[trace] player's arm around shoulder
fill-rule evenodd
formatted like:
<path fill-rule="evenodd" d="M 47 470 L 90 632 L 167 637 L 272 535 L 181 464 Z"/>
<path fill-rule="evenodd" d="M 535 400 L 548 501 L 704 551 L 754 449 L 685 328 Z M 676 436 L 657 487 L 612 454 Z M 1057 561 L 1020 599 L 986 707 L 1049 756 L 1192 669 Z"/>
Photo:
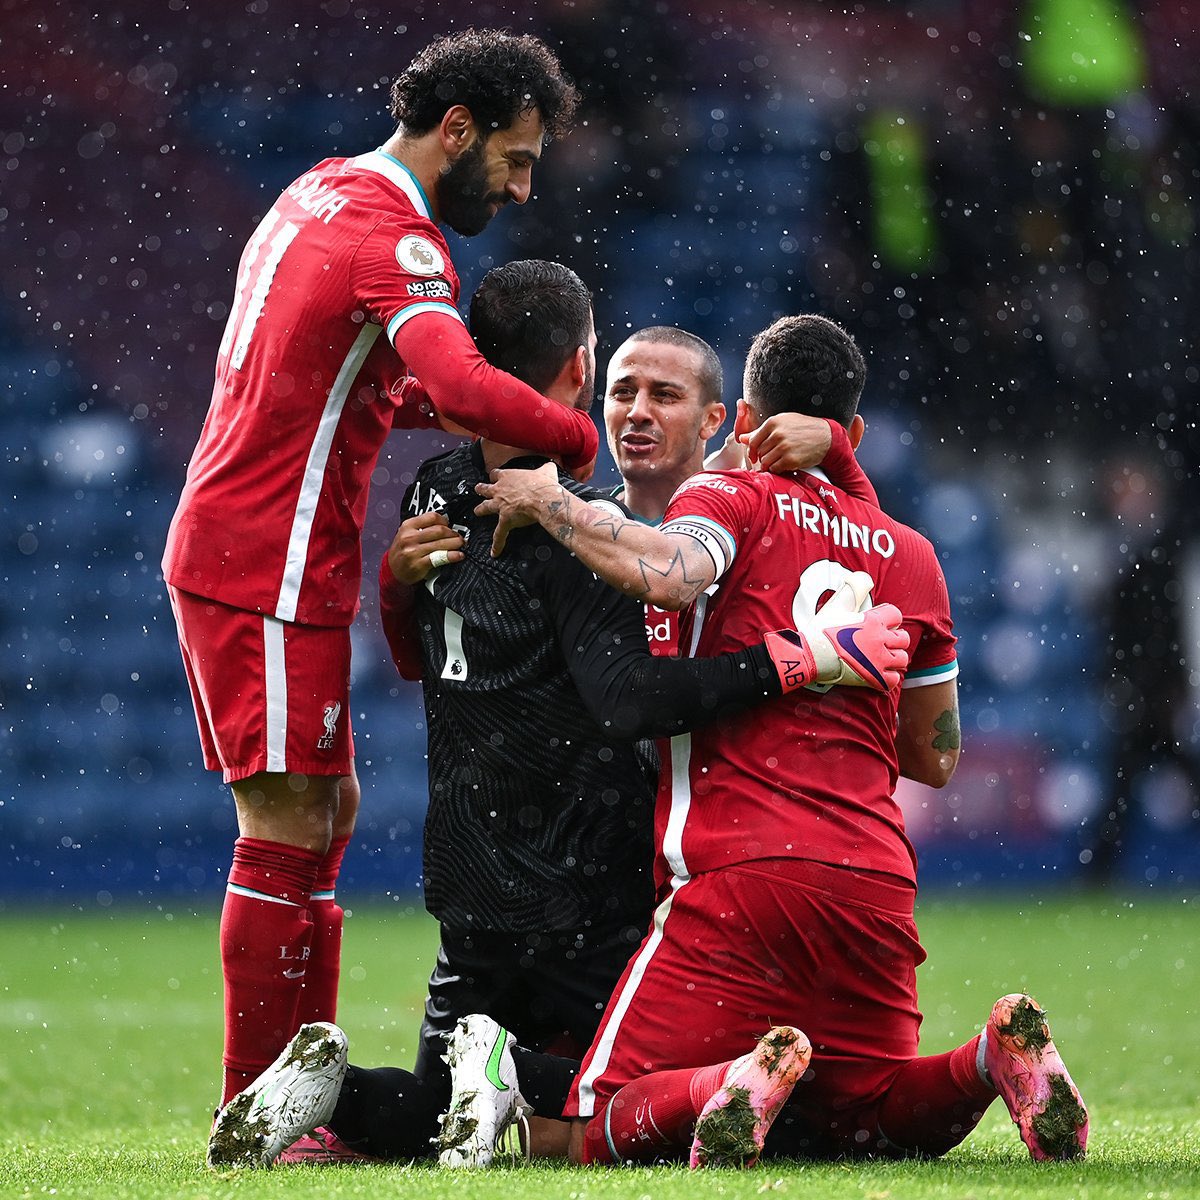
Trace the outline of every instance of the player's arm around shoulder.
<path fill-rule="evenodd" d="M 961 735 L 956 678 L 923 686 L 904 688 L 900 696 L 896 744 L 899 770 L 905 777 L 934 788 L 942 788 L 951 780 L 958 763 L 961 746 Z"/>
<path fill-rule="evenodd" d="M 666 609 L 682 609 L 717 579 L 717 564 L 703 542 L 686 533 L 652 528 L 623 515 L 613 504 L 591 504 L 562 485 L 552 463 L 534 471 L 494 470 L 491 483 L 477 485 L 476 491 L 485 499 L 475 510 L 478 515 L 495 515 L 500 518 L 493 553 L 500 554 L 508 529 L 534 519 L 600 578 L 635 599 Z"/>

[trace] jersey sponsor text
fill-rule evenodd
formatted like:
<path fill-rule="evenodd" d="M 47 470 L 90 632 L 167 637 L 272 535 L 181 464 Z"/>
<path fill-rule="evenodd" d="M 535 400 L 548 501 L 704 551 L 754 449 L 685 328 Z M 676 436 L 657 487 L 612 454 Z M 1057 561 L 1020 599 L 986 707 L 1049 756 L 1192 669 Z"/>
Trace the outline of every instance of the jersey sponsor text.
<path fill-rule="evenodd" d="M 731 482 L 716 475 L 697 474 L 684 482 L 677 490 L 677 495 L 690 489 L 699 488 L 706 488 L 720 491 L 729 495 L 738 495 L 738 488 Z"/>

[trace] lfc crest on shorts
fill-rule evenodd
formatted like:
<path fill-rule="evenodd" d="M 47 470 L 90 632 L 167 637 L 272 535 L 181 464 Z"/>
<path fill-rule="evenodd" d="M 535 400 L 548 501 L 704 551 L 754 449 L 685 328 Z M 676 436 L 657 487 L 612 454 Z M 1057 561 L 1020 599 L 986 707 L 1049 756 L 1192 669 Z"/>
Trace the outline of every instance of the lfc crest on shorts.
<path fill-rule="evenodd" d="M 340 701 L 334 701 L 326 705 L 323 712 L 324 733 L 317 740 L 317 749 L 325 751 L 333 749 L 335 740 L 336 727 L 342 708 Z"/>

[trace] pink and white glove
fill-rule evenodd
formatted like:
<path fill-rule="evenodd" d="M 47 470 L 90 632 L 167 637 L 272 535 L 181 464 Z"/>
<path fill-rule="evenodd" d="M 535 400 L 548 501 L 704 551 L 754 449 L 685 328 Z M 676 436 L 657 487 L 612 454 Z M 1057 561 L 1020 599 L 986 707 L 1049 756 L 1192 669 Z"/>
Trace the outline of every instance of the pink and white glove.
<path fill-rule="evenodd" d="M 866 572 L 855 572 L 813 617 L 793 629 L 768 632 L 763 640 L 777 671 L 784 694 L 813 683 L 872 688 L 883 693 L 897 687 L 908 664 L 909 633 L 901 627 L 902 614 L 893 604 L 883 604 L 858 612 L 874 584 Z"/>

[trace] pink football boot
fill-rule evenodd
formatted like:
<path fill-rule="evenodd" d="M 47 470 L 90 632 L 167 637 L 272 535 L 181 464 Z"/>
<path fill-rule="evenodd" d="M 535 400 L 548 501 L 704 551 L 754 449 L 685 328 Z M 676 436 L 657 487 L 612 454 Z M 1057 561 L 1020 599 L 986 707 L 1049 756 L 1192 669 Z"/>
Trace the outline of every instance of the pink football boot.
<path fill-rule="evenodd" d="M 1026 994 L 1009 994 L 996 1001 L 981 1041 L 979 1061 L 984 1077 L 998 1090 L 1034 1161 L 1077 1159 L 1085 1156 L 1089 1121 L 1087 1110 L 1052 1040 L 1043 1010 Z"/>
<path fill-rule="evenodd" d="M 750 1167 L 757 1162 L 770 1126 L 809 1064 L 812 1048 L 802 1031 L 789 1026 L 775 1026 L 761 1038 L 752 1052 L 736 1060 L 730 1065 L 722 1085 L 706 1103 L 697 1120 L 689 1163 L 691 1169 L 719 1166 Z"/>
<path fill-rule="evenodd" d="M 357 1151 L 342 1142 L 332 1130 L 322 1126 L 300 1137 L 278 1155 L 274 1161 L 276 1165 L 345 1165 L 378 1163 L 384 1160 Z"/>

